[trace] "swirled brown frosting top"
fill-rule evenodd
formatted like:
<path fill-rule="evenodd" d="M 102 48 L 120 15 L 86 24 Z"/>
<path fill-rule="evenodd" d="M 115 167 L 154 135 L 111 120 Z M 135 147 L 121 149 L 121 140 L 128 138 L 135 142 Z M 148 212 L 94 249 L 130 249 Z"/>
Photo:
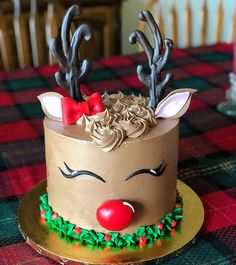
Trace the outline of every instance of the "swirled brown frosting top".
<path fill-rule="evenodd" d="M 89 135 L 94 143 L 101 147 L 103 151 L 109 151 L 118 147 L 119 147 L 126 138 L 136 138 L 141 136 L 145 134 L 149 131 L 151 127 L 155 126 L 157 123 L 153 110 L 146 107 L 147 102 L 147 98 L 141 96 L 137 96 L 131 95 L 127 96 L 121 93 L 111 95 L 105 94 L 103 96 L 103 100 L 105 107 L 105 111 L 92 116 L 88 116 L 84 115 L 78 120 L 77 125 Z"/>

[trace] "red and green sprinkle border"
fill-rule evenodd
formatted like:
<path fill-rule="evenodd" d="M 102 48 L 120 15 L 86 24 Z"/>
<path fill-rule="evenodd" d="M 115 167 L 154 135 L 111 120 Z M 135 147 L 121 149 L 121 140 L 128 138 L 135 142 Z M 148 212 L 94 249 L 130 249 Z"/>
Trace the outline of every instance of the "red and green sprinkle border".
<path fill-rule="evenodd" d="M 46 193 L 40 196 L 40 214 L 41 218 L 45 219 L 47 224 L 63 236 L 75 240 L 84 245 L 90 245 L 102 247 L 118 247 L 120 248 L 125 247 L 136 246 L 143 247 L 147 244 L 151 243 L 156 240 L 164 237 L 170 234 L 172 229 L 176 227 L 183 217 L 183 201 L 181 196 L 177 193 L 176 203 L 175 206 L 171 212 L 165 215 L 158 223 L 148 226 L 143 226 L 136 229 L 135 233 L 129 234 L 125 234 L 121 235 L 116 232 L 110 232 L 106 234 L 101 232 L 97 232 L 93 230 L 89 230 L 78 227 L 70 222 L 63 219 L 63 218 L 53 211 L 52 207 L 48 203 L 48 194 Z"/>

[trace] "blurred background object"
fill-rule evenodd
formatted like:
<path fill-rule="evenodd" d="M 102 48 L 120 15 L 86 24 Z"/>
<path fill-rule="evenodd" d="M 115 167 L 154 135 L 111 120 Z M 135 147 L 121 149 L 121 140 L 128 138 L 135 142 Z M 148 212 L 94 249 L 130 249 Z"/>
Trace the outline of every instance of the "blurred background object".
<path fill-rule="evenodd" d="M 37 66 L 54 62 L 48 51 L 48 44 L 53 36 L 57 35 L 60 22 L 64 10 L 60 4 L 55 5 L 55 1 L 47 2 L 41 0 L 39 5 L 37 0 L 27 1 L 13 0 L 15 1 L 4 1 L 0 2 L 0 12 L 1 17 L 0 22 L 0 37 L 1 59 L 1 69 L 9 70 L 16 68 L 24 68 L 30 66 Z"/>
<path fill-rule="evenodd" d="M 128 0 L 123 3 L 122 14 L 122 24 L 127 26 L 122 29 L 123 38 L 122 49 L 122 53 L 127 53 L 136 52 L 136 50 L 125 42 L 125 38 L 127 39 L 136 24 L 139 29 L 146 31 L 145 23 L 139 22 L 137 18 L 137 14 L 144 9 L 150 10 L 156 19 L 161 31 L 164 36 L 173 39 L 175 46 L 181 48 L 208 45 L 220 42 L 232 43 L 233 39 L 233 29 L 235 25 L 234 19 L 236 15 L 236 0 L 152 0 Z M 133 27 L 128 27 L 131 23 Z M 127 15 L 129 11 L 129 20 Z"/>
<path fill-rule="evenodd" d="M 236 74 L 232 72 L 229 75 L 230 85 L 229 89 L 226 90 L 226 101 L 224 101 L 218 104 L 217 107 L 218 110 L 223 113 L 230 116 L 236 116 Z"/>
<path fill-rule="evenodd" d="M 222 102 L 217 105 L 217 109 L 221 112 L 227 115 L 236 117 L 236 26 L 234 29 L 234 35 L 233 54 L 233 71 L 229 73 L 229 75 L 230 87 L 226 90 L 225 95 L 226 100 Z"/>
<path fill-rule="evenodd" d="M 209 44 L 220 41 L 229 43 L 232 42 L 233 20 L 235 16 L 236 4 L 235 0 L 134 0 L 26 0 L 0 0 L 0 69 L 14 69 L 20 67 L 34 66 L 53 62 L 48 52 L 48 44 L 51 38 L 56 35 L 61 22 L 61 18 L 65 12 L 72 4 L 79 3 L 82 9 L 82 13 L 76 23 L 86 22 L 91 26 L 93 33 L 93 39 L 85 45 L 82 44 L 80 51 L 81 58 L 96 59 L 100 57 L 106 57 L 117 54 L 128 54 L 140 51 L 137 46 L 130 45 L 128 37 L 132 31 L 136 28 L 147 30 L 144 24 L 140 24 L 137 15 L 143 9 L 149 9 L 156 17 L 160 27 L 165 36 L 173 39 L 178 47 L 198 46 L 204 43 Z M 35 51 L 39 51 L 38 59 L 36 59 Z M 31 34 L 34 27 L 36 34 Z M 41 40 L 36 46 L 36 40 Z M 24 49 L 21 47 L 24 43 Z"/>
<path fill-rule="evenodd" d="M 92 27 L 93 35 L 93 40 L 85 45 L 82 44 L 80 51 L 81 58 L 95 59 L 99 57 L 106 57 L 111 55 L 120 53 L 120 4 L 121 0 L 99 0 L 97 1 L 87 0 L 7 0 L 2 0 L 0 3 L 0 69 L 7 70 L 32 66 L 37 66 L 54 63 L 53 59 L 50 54 L 48 47 L 50 40 L 58 34 L 58 30 L 61 24 L 62 18 L 66 10 L 73 4 L 80 4 L 83 13 L 74 22 L 75 26 L 81 23 L 87 23 Z"/>

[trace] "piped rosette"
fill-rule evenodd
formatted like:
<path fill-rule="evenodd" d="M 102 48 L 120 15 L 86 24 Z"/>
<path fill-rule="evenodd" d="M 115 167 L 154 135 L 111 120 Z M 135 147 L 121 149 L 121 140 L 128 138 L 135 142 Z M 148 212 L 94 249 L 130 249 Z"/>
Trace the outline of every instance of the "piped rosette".
<path fill-rule="evenodd" d="M 122 128 L 118 127 L 110 126 L 109 125 L 104 127 L 99 127 L 95 128 L 95 126 L 92 126 L 90 133 L 90 135 L 94 142 L 99 146 L 106 152 L 116 148 L 120 146 L 126 136 L 126 134 L 124 130 Z"/>
<path fill-rule="evenodd" d="M 116 148 L 121 145 L 123 141 L 127 138 L 136 138 L 147 133 L 150 129 L 152 127 L 157 124 L 154 111 L 145 107 L 147 100 L 145 97 L 137 96 L 126 96 L 121 93 L 110 95 L 104 93 L 103 99 L 105 111 L 89 117 L 85 115 L 80 118 L 77 122 L 77 125 L 81 127 L 85 131 L 88 133 L 92 140 L 94 142 L 105 151 L 109 151 Z M 138 102 L 137 98 L 140 99 L 141 106 L 137 106 Z"/>

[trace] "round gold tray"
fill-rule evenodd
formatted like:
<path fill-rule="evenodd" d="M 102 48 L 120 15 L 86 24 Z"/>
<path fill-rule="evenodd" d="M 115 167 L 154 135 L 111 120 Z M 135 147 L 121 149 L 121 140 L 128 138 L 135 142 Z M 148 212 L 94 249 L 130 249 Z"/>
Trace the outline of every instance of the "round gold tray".
<path fill-rule="evenodd" d="M 194 191 L 184 183 L 180 181 L 177 182 L 177 188 L 183 198 L 184 206 L 184 217 L 177 229 L 172 231 L 171 235 L 162 240 L 158 240 L 152 244 L 142 248 L 137 247 L 133 248 L 127 248 L 116 250 L 106 248 L 104 249 L 96 247 L 84 247 L 77 243 L 66 242 L 68 241 L 59 237 L 56 232 L 50 230 L 48 226 L 43 223 L 40 217 L 39 206 L 39 196 L 45 193 L 46 181 L 42 181 L 24 196 L 20 204 L 18 212 L 19 228 L 27 243 L 39 253 L 57 261 L 62 264 L 108 264 L 131 263 L 141 263 L 144 261 L 155 259 L 165 256 L 178 250 L 184 246 L 193 239 L 199 230 L 204 220 L 204 211 L 201 201 Z"/>

